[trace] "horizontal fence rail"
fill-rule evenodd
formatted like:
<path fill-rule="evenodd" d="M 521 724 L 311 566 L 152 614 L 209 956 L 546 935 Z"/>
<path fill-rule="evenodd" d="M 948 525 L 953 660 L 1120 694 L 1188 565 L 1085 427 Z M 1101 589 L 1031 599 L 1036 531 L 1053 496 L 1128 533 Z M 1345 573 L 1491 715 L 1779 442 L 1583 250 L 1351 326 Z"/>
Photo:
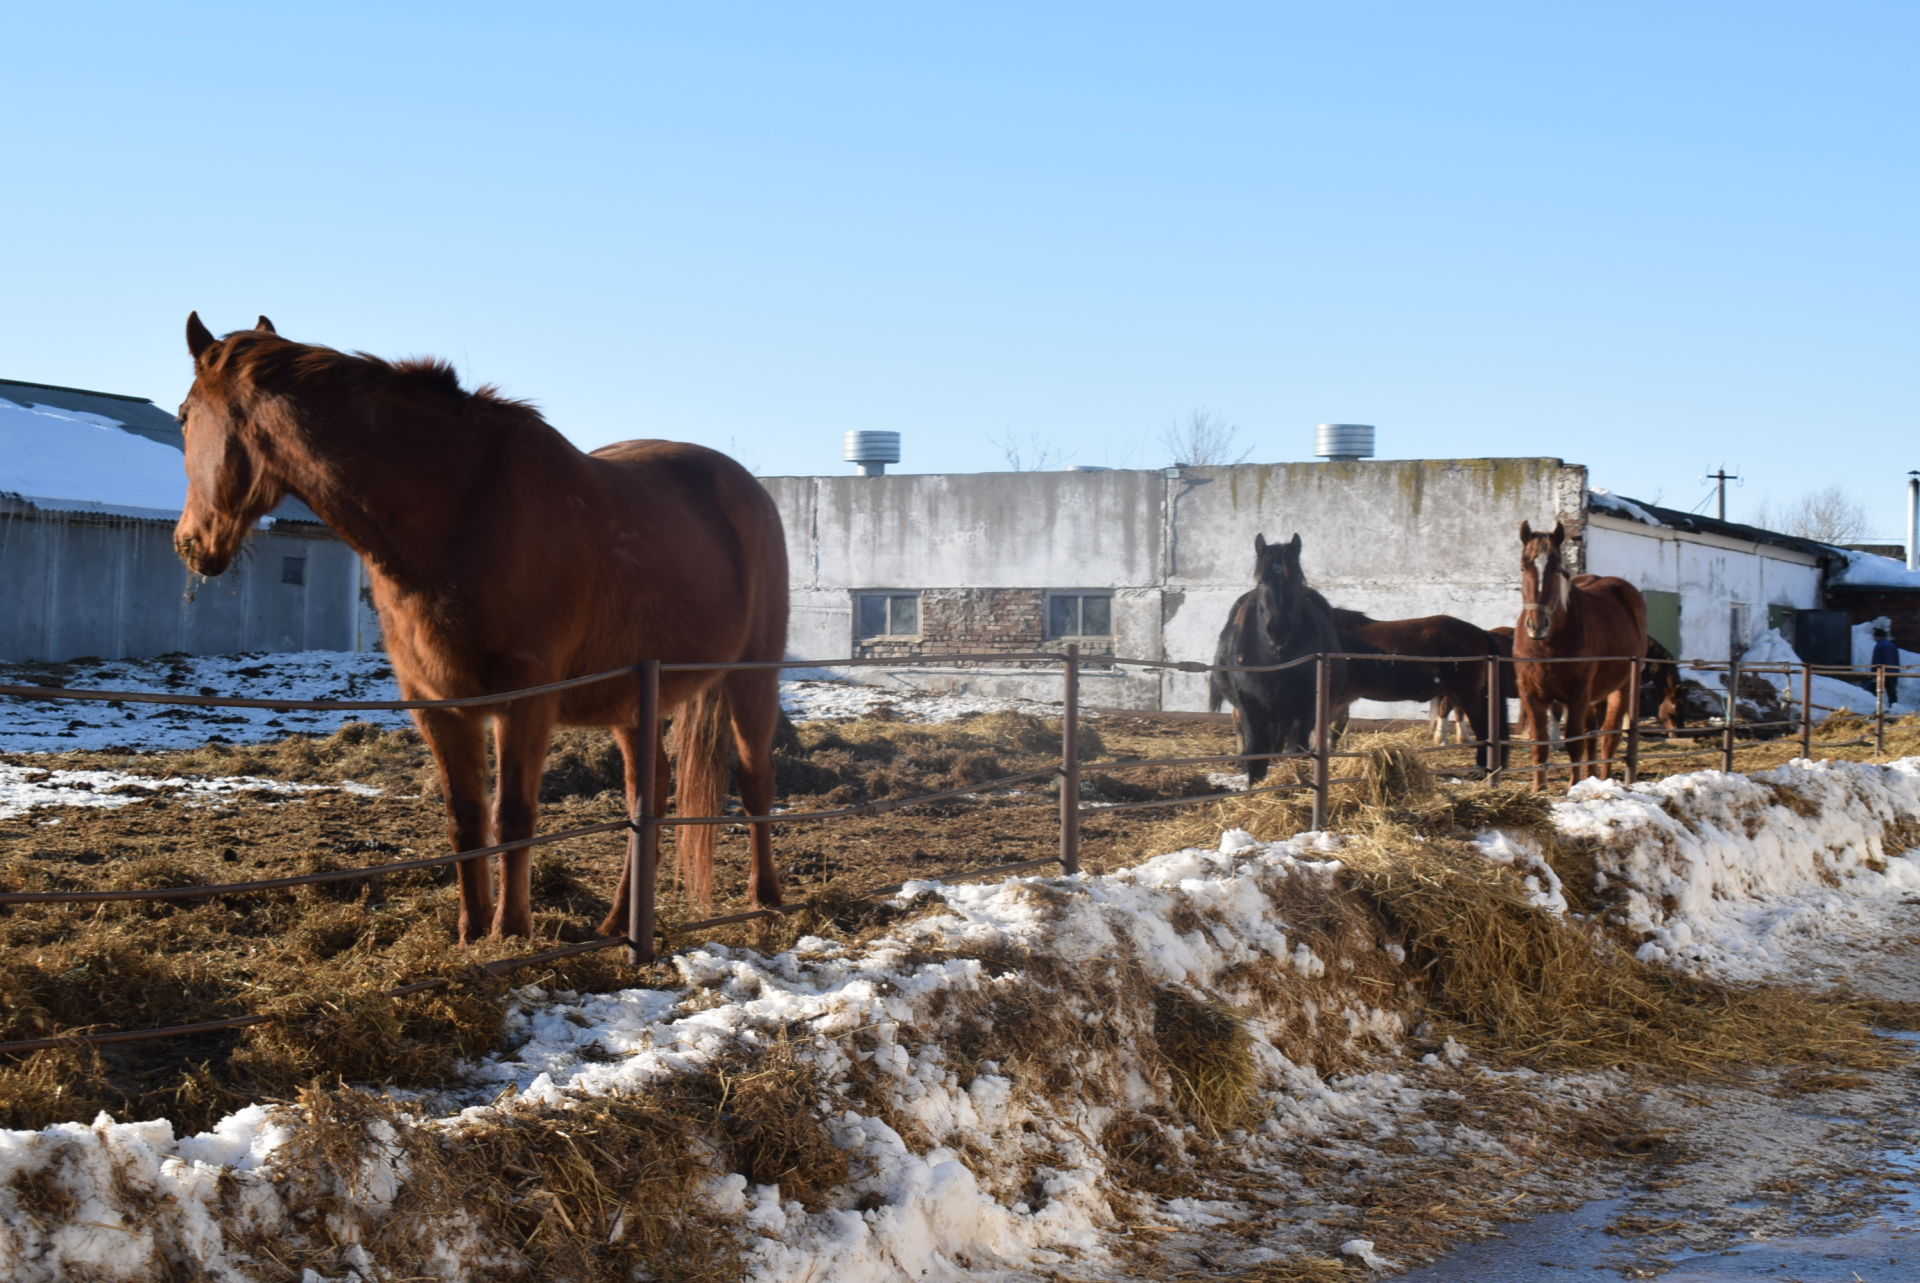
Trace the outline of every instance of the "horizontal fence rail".
<path fill-rule="evenodd" d="M 743 669 L 941 668 L 959 664 L 1058 665 L 1062 673 L 1062 744 L 1059 764 L 948 790 L 814 811 L 701 816 L 651 814 L 654 789 L 644 779 L 635 808 L 624 818 L 443 855 L 377 865 L 207 886 L 0 893 L 0 905 L 166 901 L 279 891 L 312 885 L 412 872 L 544 845 L 618 832 L 628 833 L 633 913 L 627 933 L 481 965 L 473 971 L 492 977 L 624 945 L 639 963 L 653 959 L 655 940 L 803 911 L 806 903 L 752 909 L 681 924 L 660 925 L 654 921 L 653 886 L 660 830 L 677 827 L 811 822 L 880 814 L 959 798 L 1000 793 L 1041 780 L 1054 780 L 1059 795 L 1060 849 L 1057 857 L 927 875 L 914 881 L 958 881 L 1056 868 L 1067 875 L 1076 872 L 1082 818 L 1287 793 L 1312 793 L 1312 826 L 1325 827 L 1330 788 L 1362 781 L 1360 776 L 1332 777 L 1332 762 L 1366 755 L 1337 749 L 1333 724 L 1341 706 L 1332 684 L 1335 665 L 1386 662 L 1441 667 L 1484 664 L 1488 736 L 1430 752 L 1488 749 L 1487 779 L 1570 768 L 1565 764 L 1507 768 L 1506 750 L 1538 741 L 1498 733 L 1506 719 L 1501 666 L 1612 661 L 1634 665 L 1623 754 L 1599 759 L 1605 770 L 1622 763 L 1631 782 L 1642 763 L 1719 757 L 1732 770 L 1739 731 L 1799 731 L 1803 756 L 1810 756 L 1814 713 L 1838 711 L 1813 700 L 1813 678 L 1872 679 L 1873 746 L 1884 753 L 1890 679 L 1913 678 L 1920 670 L 1758 662 L 1656 661 L 1681 673 L 1723 673 L 1720 724 L 1642 731 L 1639 679 L 1654 662 L 1638 656 L 1539 658 L 1490 655 L 1438 656 L 1351 652 L 1305 655 L 1273 664 L 1234 665 L 1082 654 L 1072 643 L 1061 652 L 986 653 L 900 658 L 884 657 L 710 663 L 654 660 L 518 690 L 439 699 L 327 700 L 253 698 L 0 684 L 0 697 L 354 713 L 449 708 L 491 708 L 620 679 L 638 683 L 644 777 L 653 770 L 661 721 L 658 693 L 662 673 Z M 1314 732 L 1308 747 L 1147 759 L 1083 761 L 1078 748 L 1079 678 L 1085 667 L 1172 671 L 1192 674 L 1282 672 L 1315 665 Z M 1179 797 L 1112 803 L 1080 799 L 1085 773 L 1257 762 L 1307 762 L 1311 778 Z M 102 1045 L 238 1030 L 281 1018 L 256 1013 L 148 1030 L 88 1032 L 0 1043 L 0 1053 L 18 1054 L 79 1044 Z M 1794 717 L 1741 722 L 1736 714 L 1741 676 L 1781 678 L 1781 700 L 1798 708 Z M 395 999 L 461 983 L 442 975 L 388 989 Z M 1659 753 L 1643 751 L 1643 734 L 1700 742 L 1699 748 Z M 1603 728 L 1557 741 L 1574 745 L 1605 739 Z M 860 892 L 866 897 L 897 894 L 907 883 Z"/>

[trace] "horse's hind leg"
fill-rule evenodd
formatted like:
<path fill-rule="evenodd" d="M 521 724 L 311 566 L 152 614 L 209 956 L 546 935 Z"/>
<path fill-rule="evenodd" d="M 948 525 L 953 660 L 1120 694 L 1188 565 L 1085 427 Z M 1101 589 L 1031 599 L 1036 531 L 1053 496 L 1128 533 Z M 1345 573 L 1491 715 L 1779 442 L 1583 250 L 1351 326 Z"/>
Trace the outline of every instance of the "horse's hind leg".
<path fill-rule="evenodd" d="M 779 671 L 772 669 L 745 669 L 730 671 L 725 678 L 738 757 L 737 786 L 743 810 L 749 815 L 770 814 L 775 796 L 775 769 L 771 747 L 780 717 Z M 758 907 L 774 907 L 781 904 L 781 886 L 773 857 L 770 822 L 761 821 L 751 825 L 752 862 L 748 874 L 747 896 Z"/>
<path fill-rule="evenodd" d="M 496 717 L 494 725 L 498 775 L 495 811 L 496 841 L 504 844 L 533 836 L 537 816 L 538 796 L 553 726 L 553 710 L 546 700 L 527 700 L 514 705 Z M 521 848 L 500 855 L 500 895 L 491 929 L 494 936 L 531 936 L 531 848 Z"/>
<path fill-rule="evenodd" d="M 625 791 L 628 815 L 635 815 L 638 811 L 640 764 L 639 754 L 643 752 L 643 735 L 640 726 L 616 727 L 613 733 L 623 756 Z M 622 937 L 627 934 L 630 904 L 632 866 L 623 850 L 621 862 L 621 876 L 611 909 L 598 928 L 599 936 Z M 669 783 L 670 766 L 664 737 L 656 733 L 654 738 L 655 766 L 651 811 L 656 817 L 663 814 Z"/>
<path fill-rule="evenodd" d="M 450 843 L 456 852 L 489 846 L 485 740 L 483 724 L 472 714 L 446 709 L 419 709 L 413 716 L 434 758 L 440 777 Z M 464 945 L 477 940 L 494 914 L 490 871 L 483 858 L 472 858 L 456 864 L 459 899 L 458 942 Z"/>

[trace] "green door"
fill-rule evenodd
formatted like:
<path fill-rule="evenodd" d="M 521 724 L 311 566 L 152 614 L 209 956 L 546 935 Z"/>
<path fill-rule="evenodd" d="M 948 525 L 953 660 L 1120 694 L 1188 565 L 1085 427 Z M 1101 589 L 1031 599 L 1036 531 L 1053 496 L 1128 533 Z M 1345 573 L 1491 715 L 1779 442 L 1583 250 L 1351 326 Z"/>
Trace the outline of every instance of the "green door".
<path fill-rule="evenodd" d="M 1678 593 L 1647 589 L 1643 592 L 1648 614 L 1648 635 L 1666 647 L 1669 652 L 1677 657 L 1681 656 L 1680 598 Z"/>

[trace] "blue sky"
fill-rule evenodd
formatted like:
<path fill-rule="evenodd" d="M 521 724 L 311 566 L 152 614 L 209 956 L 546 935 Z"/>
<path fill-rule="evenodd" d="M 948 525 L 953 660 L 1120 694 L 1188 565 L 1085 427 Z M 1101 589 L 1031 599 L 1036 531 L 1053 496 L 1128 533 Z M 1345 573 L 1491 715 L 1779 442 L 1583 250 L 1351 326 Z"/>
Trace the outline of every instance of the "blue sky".
<path fill-rule="evenodd" d="M 290 337 L 390 356 L 445 355 L 465 377 L 532 399 L 583 448 L 637 435 L 687 438 L 730 450 L 761 473 L 838 472 L 844 430 L 900 430 L 906 471 L 1001 470 L 1007 442 L 1081 464 L 1161 466 L 1163 432 L 1201 407 L 1232 423 L 1253 460 L 1308 459 L 1318 421 L 1375 423 L 1381 457 L 1551 455 L 1590 465 L 1595 486 L 1685 509 L 1709 495 L 1701 475 L 1724 464 L 1744 476 L 1728 515 L 1838 484 L 1866 506 L 1876 533 L 1904 536 L 1906 470 L 1920 468 L 1916 337 L 1920 7 L 1908 4 L 1360 3 L 1335 4 L 855 4 L 262 6 L 113 4 L 10 5 L 0 99 L 6 306 L 0 309 L 0 376 L 134 393 L 171 407 L 189 382 L 181 325 L 192 308 L 220 332 L 267 312 Z"/>

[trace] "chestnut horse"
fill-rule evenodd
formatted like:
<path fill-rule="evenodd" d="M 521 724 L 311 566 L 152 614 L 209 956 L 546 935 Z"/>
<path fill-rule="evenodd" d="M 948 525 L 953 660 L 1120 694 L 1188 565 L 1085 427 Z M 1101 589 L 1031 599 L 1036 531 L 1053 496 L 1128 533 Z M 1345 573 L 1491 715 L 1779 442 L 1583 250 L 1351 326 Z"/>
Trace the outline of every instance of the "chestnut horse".
<path fill-rule="evenodd" d="M 1217 643 L 1215 664 L 1221 668 L 1275 665 L 1306 656 L 1336 653 L 1341 649 L 1331 607 L 1321 595 L 1307 585 L 1300 561 L 1301 539 L 1297 532 L 1288 543 L 1269 545 L 1262 534 L 1255 534 L 1255 588 L 1235 600 Z M 1242 755 L 1300 752 L 1308 748 L 1316 710 L 1316 664 L 1302 663 L 1276 672 L 1216 671 L 1209 674 L 1209 709 L 1216 712 L 1224 701 L 1232 706 Z M 1338 708 L 1344 683 L 1345 663 L 1335 660 L 1330 678 L 1334 707 Z M 1263 782 L 1271 764 L 1263 757 L 1247 762 L 1249 787 Z"/>
<path fill-rule="evenodd" d="M 1622 578 L 1570 574 L 1563 563 L 1564 523 L 1558 523 L 1550 533 L 1535 532 L 1523 521 L 1521 587 L 1523 606 L 1512 643 L 1525 738 L 1532 740 L 1533 785 L 1544 789 L 1549 754 L 1548 723 L 1554 705 L 1564 708 L 1564 732 L 1574 783 L 1589 775 L 1608 776 L 1628 710 L 1634 657 L 1647 654 L 1646 609 L 1640 591 Z M 1604 732 L 1598 745 L 1585 737 L 1596 719 Z M 1527 663 L 1528 659 L 1556 659 L 1571 662 Z"/>
<path fill-rule="evenodd" d="M 1349 658 L 1342 704 L 1336 722 L 1344 725 L 1348 706 L 1355 700 L 1429 702 L 1434 711 L 1458 710 L 1470 725 L 1474 739 L 1483 742 L 1479 754 L 1481 765 L 1491 771 L 1495 760 L 1491 738 L 1505 738 L 1507 732 L 1504 702 L 1493 735 L 1489 735 L 1486 685 L 1489 666 L 1485 659 L 1454 663 L 1467 656 L 1488 656 L 1498 653 L 1493 639 L 1482 628 L 1447 614 L 1396 620 L 1375 620 L 1360 612 L 1336 608 L 1333 612 L 1342 650 L 1352 654 L 1431 656 L 1433 660 Z"/>
<path fill-rule="evenodd" d="M 189 489 L 174 546 L 194 573 L 217 576 L 232 562 L 254 524 L 288 493 L 301 499 L 364 558 L 388 653 L 405 699 L 447 699 L 504 693 L 653 660 L 688 662 L 779 661 L 789 614 L 786 547 L 778 509 L 754 477 L 728 457 L 698 446 L 645 439 L 582 453 L 529 406 L 486 387 L 466 392 L 447 363 L 430 360 L 388 361 L 287 341 L 266 321 L 216 340 L 194 313 L 186 325 L 196 378 L 182 410 Z M 459 852 L 531 837 L 549 740 L 557 724 L 610 727 L 625 757 L 629 809 L 635 804 L 643 747 L 637 675 L 493 706 L 413 712 L 439 770 L 452 849 Z M 740 797 L 749 815 L 769 814 L 775 786 L 770 746 L 779 712 L 777 669 L 662 673 L 659 705 L 673 717 L 680 813 L 717 815 L 737 750 Z M 459 941 L 531 933 L 530 850 L 501 853 L 498 903 L 483 859 L 459 862 Z M 691 825 L 676 842 L 684 878 L 696 900 L 711 899 L 711 827 Z M 749 895 L 760 906 L 780 903 L 767 823 L 753 824 Z M 625 874 L 601 934 L 624 935 L 629 891 Z M 498 776 L 489 816 L 486 735 L 490 721 Z M 667 773 L 656 771 L 656 808 Z"/>

